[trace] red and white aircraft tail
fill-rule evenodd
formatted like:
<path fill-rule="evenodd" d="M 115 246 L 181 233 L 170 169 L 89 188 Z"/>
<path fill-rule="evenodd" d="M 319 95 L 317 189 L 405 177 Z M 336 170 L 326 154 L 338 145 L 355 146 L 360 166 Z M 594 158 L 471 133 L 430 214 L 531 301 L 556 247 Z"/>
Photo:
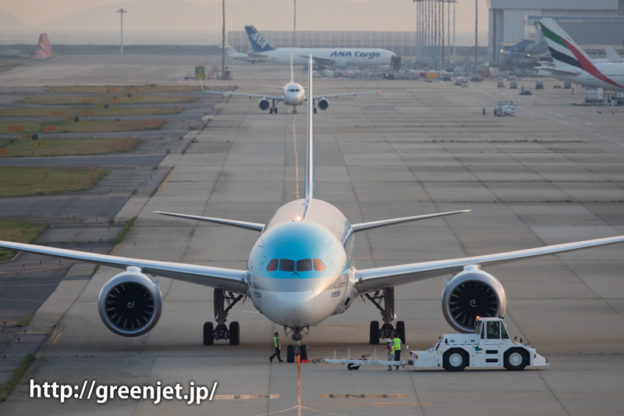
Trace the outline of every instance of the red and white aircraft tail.
<path fill-rule="evenodd" d="M 41 33 L 39 37 L 38 46 L 32 58 L 35 59 L 48 59 L 54 57 L 50 43 L 48 38 L 47 33 Z"/>

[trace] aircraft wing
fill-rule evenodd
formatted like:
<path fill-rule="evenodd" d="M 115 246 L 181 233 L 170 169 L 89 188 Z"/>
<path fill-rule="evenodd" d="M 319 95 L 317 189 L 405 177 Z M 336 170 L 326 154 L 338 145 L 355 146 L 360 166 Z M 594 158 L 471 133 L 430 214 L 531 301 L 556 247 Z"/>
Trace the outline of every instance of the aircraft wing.
<path fill-rule="evenodd" d="M 412 282 L 459 271 L 467 265 L 479 265 L 489 263 L 501 263 L 526 258 L 547 255 L 617 243 L 624 242 L 624 235 L 612 237 L 580 241 L 498 253 L 493 254 L 407 264 L 366 269 L 356 271 L 356 282 L 355 287 L 360 294 L 383 288 Z"/>
<path fill-rule="evenodd" d="M 44 255 L 63 258 L 112 267 L 124 269 L 131 266 L 139 267 L 143 272 L 156 275 L 211 287 L 226 289 L 246 295 L 248 291 L 247 279 L 247 270 L 230 269 L 182 263 L 158 261 L 123 257 L 87 252 L 44 246 L 4 241 L 0 241 L 0 247 L 10 249 Z"/>
<path fill-rule="evenodd" d="M 366 90 L 368 91 L 347 92 L 343 93 L 339 93 L 324 95 L 314 96 L 314 100 L 317 100 L 323 98 L 335 98 L 340 97 L 353 96 L 369 94 L 380 94 L 382 90 Z"/>
<path fill-rule="evenodd" d="M 282 96 L 274 96 L 258 94 L 245 93 L 241 92 L 221 91 L 203 90 L 204 93 L 209 94 L 219 95 L 226 96 L 240 96 L 252 98 L 260 98 L 260 99 L 264 98 L 270 100 L 283 101 L 284 97 Z"/>

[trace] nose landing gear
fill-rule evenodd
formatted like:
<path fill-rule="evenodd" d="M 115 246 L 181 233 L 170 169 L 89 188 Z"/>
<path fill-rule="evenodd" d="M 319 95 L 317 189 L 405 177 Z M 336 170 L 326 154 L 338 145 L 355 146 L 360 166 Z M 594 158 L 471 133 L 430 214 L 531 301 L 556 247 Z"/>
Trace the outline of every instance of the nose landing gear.
<path fill-rule="evenodd" d="M 296 361 L 297 354 L 299 355 L 301 360 L 307 360 L 307 348 L 306 344 L 300 344 L 303 337 L 303 332 L 308 333 L 310 329 L 307 327 L 295 327 L 290 329 L 292 332 L 292 340 L 296 343 L 287 345 L 287 362 L 291 363 Z M 287 334 L 290 328 L 285 328 Z"/>

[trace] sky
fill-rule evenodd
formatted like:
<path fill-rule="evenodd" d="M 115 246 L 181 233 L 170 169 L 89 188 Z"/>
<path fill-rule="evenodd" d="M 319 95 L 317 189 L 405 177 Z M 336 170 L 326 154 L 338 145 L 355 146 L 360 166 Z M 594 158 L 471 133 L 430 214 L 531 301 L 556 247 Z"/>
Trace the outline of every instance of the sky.
<path fill-rule="evenodd" d="M 0 10 L 10 13 L 28 26 L 42 25 L 79 11 L 91 9 L 109 5 L 131 9 L 136 0 L 121 1 L 117 0 L 0 0 Z M 414 26 L 414 7 L 411 0 L 340 0 L 333 3 L 343 3 L 353 6 L 350 16 L 340 16 L 344 30 L 366 30 L 371 20 L 375 20 L 376 12 L 386 16 L 387 11 L 394 11 L 396 18 L 374 24 L 388 30 L 412 30 Z M 226 0 L 226 10 L 230 8 L 236 10 L 243 8 L 250 12 L 244 15 L 255 15 L 264 22 L 268 18 L 276 22 L 266 30 L 290 29 L 292 25 L 292 0 Z M 474 0 L 457 0 L 457 23 L 458 31 L 471 31 L 474 27 Z M 210 5 L 220 6 L 221 0 L 168 0 L 160 3 L 166 3 L 169 7 L 163 7 L 162 14 L 175 10 L 177 5 L 185 3 L 194 5 L 200 8 L 205 8 Z M 304 30 L 322 30 L 323 20 L 299 13 L 297 24 Z M 485 0 L 478 0 L 480 4 L 482 29 L 487 30 L 487 6 Z M 299 0 L 296 5 L 300 12 L 305 11 L 318 2 L 318 0 Z M 228 17 L 234 26 L 240 26 L 245 24 L 234 15 Z M 184 22 L 172 22 L 172 27 L 184 29 Z M 327 16 L 332 14 L 332 10 L 326 10 L 319 14 Z M 335 20 L 337 16 L 329 16 L 330 20 Z M 155 23 L 153 30 L 160 29 Z"/>
<path fill-rule="evenodd" d="M 57 31 L 74 32 L 100 32 L 119 33 L 119 16 L 115 11 L 121 7 L 129 11 L 124 17 L 125 32 L 194 32 L 198 34 L 221 32 L 221 0 L 0 0 L 0 31 L 20 31 L 47 32 L 52 36 Z M 412 0 L 297 0 L 297 30 L 415 31 L 416 12 Z M 227 30 L 242 30 L 245 24 L 254 24 L 259 30 L 292 30 L 293 18 L 293 0 L 225 0 Z M 456 15 L 457 33 L 474 33 L 474 0 L 457 0 L 457 11 Z M 479 4 L 479 30 L 482 36 L 487 36 L 488 16 L 486 0 L 477 0 Z"/>

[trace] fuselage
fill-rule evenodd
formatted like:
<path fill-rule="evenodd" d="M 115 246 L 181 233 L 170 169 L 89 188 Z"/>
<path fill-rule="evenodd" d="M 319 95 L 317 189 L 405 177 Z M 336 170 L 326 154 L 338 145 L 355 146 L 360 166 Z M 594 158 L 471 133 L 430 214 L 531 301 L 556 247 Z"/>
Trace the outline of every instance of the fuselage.
<path fill-rule="evenodd" d="M 280 207 L 267 225 L 251 250 L 248 265 L 248 279 L 250 296 L 255 306 L 261 313 L 274 322 L 289 327 L 305 327 L 318 324 L 332 314 L 344 312 L 350 305 L 353 296 L 354 272 L 352 265 L 353 241 L 351 226 L 340 210 L 325 201 L 313 199 L 309 201 L 298 199 Z"/>
<path fill-rule="evenodd" d="M 305 100 L 305 91 L 302 85 L 298 83 L 291 81 L 283 87 L 284 104 L 290 105 L 294 106 L 303 104 Z"/>
<path fill-rule="evenodd" d="M 279 64 L 289 64 L 292 55 L 294 65 L 306 64 L 308 55 L 312 55 L 316 59 L 325 60 L 335 62 L 337 67 L 356 66 L 390 65 L 392 59 L 395 55 L 392 51 L 378 48 L 285 48 L 278 48 L 270 51 L 256 52 L 253 54 L 267 57 L 267 59 Z"/>
<path fill-rule="evenodd" d="M 593 62 L 595 68 L 599 71 L 595 74 L 592 74 L 583 69 L 569 65 L 565 65 L 558 63 L 553 67 L 553 71 L 550 71 L 548 67 L 543 67 L 539 68 L 540 73 L 565 81 L 569 81 L 584 86 L 619 91 L 624 91 L 624 64 L 620 63 L 600 62 Z M 556 71 L 556 69 L 562 69 L 566 72 L 560 71 Z"/>

